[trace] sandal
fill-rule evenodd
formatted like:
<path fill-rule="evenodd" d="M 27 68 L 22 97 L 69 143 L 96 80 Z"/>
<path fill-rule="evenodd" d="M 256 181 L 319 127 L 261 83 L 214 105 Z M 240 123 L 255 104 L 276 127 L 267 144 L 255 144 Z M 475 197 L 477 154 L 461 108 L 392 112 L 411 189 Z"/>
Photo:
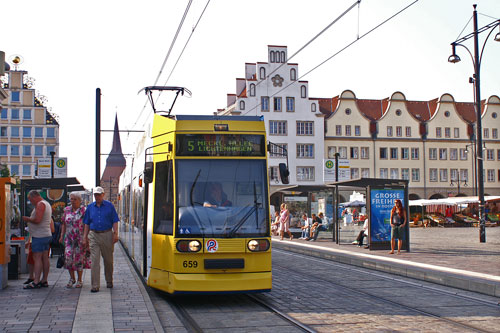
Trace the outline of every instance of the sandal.
<path fill-rule="evenodd" d="M 99 292 L 99 288 L 92 288 L 91 291 L 93 293 Z"/>
<path fill-rule="evenodd" d="M 39 284 L 40 286 L 45 288 L 49 287 L 48 282 L 46 281 L 44 282 L 40 282 Z"/>
<path fill-rule="evenodd" d="M 75 286 L 75 288 L 82 288 L 83 283 L 81 282 L 83 281 L 78 281 Z"/>
<path fill-rule="evenodd" d="M 37 289 L 41 288 L 41 283 L 36 284 L 33 282 L 32 282 L 28 284 L 23 287 L 23 289 Z"/>
<path fill-rule="evenodd" d="M 70 278 L 66 286 L 68 288 L 72 288 L 72 287 L 75 283 L 76 281 Z"/>
<path fill-rule="evenodd" d="M 22 284 L 26 284 L 25 285 L 30 283 L 34 281 L 34 279 L 29 278 Z"/>

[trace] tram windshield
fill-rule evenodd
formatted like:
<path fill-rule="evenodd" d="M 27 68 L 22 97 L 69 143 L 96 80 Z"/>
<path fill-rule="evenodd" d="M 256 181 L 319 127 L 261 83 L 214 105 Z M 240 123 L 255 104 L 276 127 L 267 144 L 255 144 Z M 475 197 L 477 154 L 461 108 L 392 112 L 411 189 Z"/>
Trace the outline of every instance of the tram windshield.
<path fill-rule="evenodd" d="M 220 237 L 224 238 L 239 237 L 256 237 L 269 235 L 269 218 L 265 160 L 235 160 L 231 159 L 201 160 L 176 160 L 176 186 L 178 209 L 177 237 L 184 237 Z"/>

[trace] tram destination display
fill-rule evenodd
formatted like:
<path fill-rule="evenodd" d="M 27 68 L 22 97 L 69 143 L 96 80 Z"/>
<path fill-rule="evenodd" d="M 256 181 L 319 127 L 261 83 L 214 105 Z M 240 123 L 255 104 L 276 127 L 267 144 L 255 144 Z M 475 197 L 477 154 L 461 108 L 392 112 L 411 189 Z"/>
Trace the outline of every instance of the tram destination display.
<path fill-rule="evenodd" d="M 264 135 L 234 134 L 177 134 L 176 139 L 176 156 L 254 156 L 252 157 L 260 156 L 265 157 L 265 140 Z"/>

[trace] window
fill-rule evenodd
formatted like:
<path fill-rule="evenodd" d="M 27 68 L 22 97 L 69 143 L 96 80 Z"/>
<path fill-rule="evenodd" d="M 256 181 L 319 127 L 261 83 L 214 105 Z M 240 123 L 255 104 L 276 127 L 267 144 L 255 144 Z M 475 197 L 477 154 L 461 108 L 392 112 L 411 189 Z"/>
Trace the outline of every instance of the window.
<path fill-rule="evenodd" d="M 263 80 L 266 78 L 266 71 L 264 67 L 260 67 L 259 72 L 259 77 L 262 81 Z"/>
<path fill-rule="evenodd" d="M 450 169 L 450 181 L 457 181 L 458 179 L 458 169 Z"/>
<path fill-rule="evenodd" d="M 456 148 L 450 148 L 450 160 L 458 160 L 458 149 Z"/>
<path fill-rule="evenodd" d="M 350 125 L 346 125 L 345 128 L 345 135 L 347 136 L 351 136 L 351 127 Z"/>
<path fill-rule="evenodd" d="M 10 155 L 13 156 L 19 156 L 19 146 L 15 145 L 13 145 L 12 144 L 11 149 Z"/>
<path fill-rule="evenodd" d="M 379 158 L 382 159 L 386 159 L 388 158 L 387 153 L 387 148 L 383 147 L 385 148 L 380 148 L 379 151 Z"/>
<path fill-rule="evenodd" d="M 11 97 L 11 101 L 14 102 L 20 102 L 20 92 L 18 91 L 11 91 L 10 93 Z"/>
<path fill-rule="evenodd" d="M 295 110 L 295 101 L 294 97 L 286 97 L 287 111 L 288 112 L 294 112 Z"/>
<path fill-rule="evenodd" d="M 495 182 L 495 170 L 493 169 L 488 169 L 487 172 L 487 181 L 490 182 Z"/>
<path fill-rule="evenodd" d="M 279 175 L 279 168 L 276 166 L 272 166 L 274 167 L 270 167 L 269 170 L 270 174 L 269 175 L 270 181 L 274 181 L 275 183 L 279 183 L 280 180 Z"/>
<path fill-rule="evenodd" d="M 441 169 L 440 168 L 439 173 L 440 182 L 447 182 L 448 180 L 448 170 L 446 169 Z"/>
<path fill-rule="evenodd" d="M 420 169 L 416 168 L 412 168 L 412 182 L 419 182 L 420 180 Z"/>
<path fill-rule="evenodd" d="M 31 146 L 27 145 L 23 145 L 22 148 L 23 146 L 23 156 L 31 156 Z"/>
<path fill-rule="evenodd" d="M 396 126 L 396 136 L 398 137 L 402 137 L 402 127 L 400 126 Z"/>
<path fill-rule="evenodd" d="M 53 127 L 47 127 L 47 138 L 55 138 L 55 128 Z"/>
<path fill-rule="evenodd" d="M 448 127 L 446 127 L 445 130 L 445 136 L 446 138 L 450 138 L 451 136 L 451 129 Z"/>
<path fill-rule="evenodd" d="M 460 169 L 460 180 L 462 181 L 466 181 L 467 183 L 468 179 L 468 170 L 466 169 Z"/>
<path fill-rule="evenodd" d="M 19 109 L 11 109 L 11 119 L 15 120 L 19 120 Z"/>
<path fill-rule="evenodd" d="M 157 194 L 157 198 L 164 198 L 164 200 L 155 200 L 154 215 L 153 233 L 171 235 L 173 234 L 173 211 L 174 213 L 173 205 L 174 201 L 173 188 L 173 181 L 174 183 L 173 174 L 172 161 L 170 160 L 156 163 L 155 168 L 156 179 L 155 186 L 155 193 Z"/>
<path fill-rule="evenodd" d="M 311 112 L 316 112 L 316 105 L 317 104 L 313 103 L 311 105 Z"/>
<path fill-rule="evenodd" d="M 500 149 L 497 149 L 497 160 L 499 160 L 500 162 Z"/>
<path fill-rule="evenodd" d="M 485 138 L 489 138 L 489 130 L 488 128 L 484 128 L 483 131 L 483 137 Z"/>
<path fill-rule="evenodd" d="M 297 121 L 296 125 L 297 127 L 297 135 L 314 135 L 314 131 L 313 130 L 314 126 L 314 122 L 312 121 Z"/>
<path fill-rule="evenodd" d="M 290 79 L 291 81 L 295 81 L 296 79 L 296 71 L 293 67 L 290 71 Z"/>
<path fill-rule="evenodd" d="M 429 148 L 429 159 L 432 160 L 436 160 L 437 158 L 437 148 Z"/>
<path fill-rule="evenodd" d="M 439 159 L 442 160 L 447 160 L 447 148 L 440 148 L 439 151 Z"/>
<path fill-rule="evenodd" d="M 350 171 L 351 179 L 358 179 L 359 177 L 359 169 L 357 168 L 351 168 Z"/>
<path fill-rule="evenodd" d="M 270 149 L 269 154 L 270 152 L 270 157 L 285 157 L 287 152 L 287 144 L 283 143 L 277 143 L 279 144 L 274 144 L 270 145 Z"/>
<path fill-rule="evenodd" d="M 261 99 L 261 111 L 264 112 L 268 112 L 269 110 L 269 97 L 267 96 L 262 96 Z"/>
<path fill-rule="evenodd" d="M 270 53 L 270 61 L 271 63 L 275 63 L 276 61 L 275 53 L 276 52 L 272 51 Z"/>
<path fill-rule="evenodd" d="M 336 134 L 337 136 L 341 136 L 342 134 L 342 126 L 340 125 L 336 125 Z"/>
<path fill-rule="evenodd" d="M 411 137 L 411 128 L 410 126 L 407 126 L 405 127 L 406 137 Z"/>
<path fill-rule="evenodd" d="M 454 138 L 458 138 L 460 137 L 459 128 L 454 128 Z"/>
<path fill-rule="evenodd" d="M 282 100 L 281 97 L 275 97 L 273 98 L 274 102 L 274 111 L 276 112 L 280 112 L 282 111 L 282 107 L 281 104 Z"/>
<path fill-rule="evenodd" d="M 388 137 L 392 137 L 393 135 L 393 130 L 392 126 L 387 126 L 387 135 Z"/>
<path fill-rule="evenodd" d="M 297 167 L 297 180 L 300 181 L 314 181 L 315 177 L 314 176 L 314 167 Z"/>
<path fill-rule="evenodd" d="M 11 127 L 11 137 L 15 137 L 15 138 L 19 137 L 19 127 L 15 126 L 17 127 Z"/>
<path fill-rule="evenodd" d="M 328 146 L 327 151 L 327 155 L 329 159 L 335 158 L 336 148 L 335 146 Z"/>
<path fill-rule="evenodd" d="M 361 147 L 361 159 L 369 159 L 369 147 Z"/>
<path fill-rule="evenodd" d="M 314 158 L 314 144 L 298 144 L 296 145 L 297 153 L 296 151 L 297 158 Z"/>
<path fill-rule="evenodd" d="M 436 127 L 436 137 L 439 138 L 442 136 L 441 133 L 441 129 L 440 127 Z"/>
<path fill-rule="evenodd" d="M 2 137 L 6 137 L 7 135 L 7 127 L 0 127 L 0 136 Z"/>
<path fill-rule="evenodd" d="M 1 119 L 7 119 L 7 109 L 3 108 L 2 107 L 1 114 Z"/>
<path fill-rule="evenodd" d="M 401 176 L 403 180 L 409 180 L 409 169 L 407 168 L 402 168 L 401 171 Z"/>
<path fill-rule="evenodd" d="M 303 84 L 301 87 L 301 98 L 306 98 L 307 96 L 307 91 L 305 86 Z"/>
<path fill-rule="evenodd" d="M 36 144 L 35 149 L 34 155 L 37 156 L 43 156 L 43 146 L 37 145 Z"/>
<path fill-rule="evenodd" d="M 43 128 L 41 127 L 35 127 L 35 138 L 42 138 L 43 136 Z"/>
<path fill-rule="evenodd" d="M 46 149 L 46 156 L 50 156 L 50 152 L 56 152 L 56 147 L 54 146 L 47 146 Z"/>
<path fill-rule="evenodd" d="M 285 121 L 276 121 L 270 120 L 269 123 L 269 129 L 270 135 L 287 135 L 287 122 Z"/>
<path fill-rule="evenodd" d="M 409 148 L 401 148 L 401 158 L 406 160 L 409 159 Z"/>
<path fill-rule="evenodd" d="M 498 130 L 497 128 L 493 128 L 492 131 L 492 138 L 494 139 L 498 139 Z"/>
<path fill-rule="evenodd" d="M 362 168 L 361 171 L 361 177 L 365 178 L 369 178 L 370 176 L 370 169 L 368 168 Z"/>
<path fill-rule="evenodd" d="M 23 138 L 31 138 L 31 127 L 23 127 Z"/>
<path fill-rule="evenodd" d="M 391 168 L 390 171 L 390 179 L 399 179 L 399 169 L 397 168 Z"/>
<path fill-rule="evenodd" d="M 283 51 L 281 51 L 281 62 L 284 63 L 286 62 L 285 52 Z"/>
<path fill-rule="evenodd" d="M 359 157 L 359 148 L 357 147 L 351 147 L 350 150 L 350 158 L 353 159 L 358 159 Z M 358 178 L 357 176 L 356 178 Z"/>
<path fill-rule="evenodd" d="M 19 175 L 19 165 L 11 165 L 10 168 L 10 174 L 13 175 Z"/>
<path fill-rule="evenodd" d="M 398 148 L 390 148 L 390 159 L 398 159 Z"/>
<path fill-rule="evenodd" d="M 490 161 L 494 161 L 494 149 L 487 149 L 486 152 L 487 160 Z"/>
<path fill-rule="evenodd" d="M 0 156 L 7 156 L 7 145 L 0 145 Z"/>
<path fill-rule="evenodd" d="M 360 126 L 358 125 L 356 125 L 355 128 L 355 136 L 360 136 L 361 134 Z"/>
<path fill-rule="evenodd" d="M 430 182 L 437 182 L 438 178 L 438 170 L 434 168 L 430 168 L 432 169 L 429 169 L 429 178 Z"/>
<path fill-rule="evenodd" d="M 23 119 L 26 120 L 31 120 L 32 118 L 32 114 L 31 109 L 23 109 Z"/>
<path fill-rule="evenodd" d="M 31 165 L 23 165 L 22 168 L 22 175 L 25 176 L 30 176 L 31 174 Z"/>
<path fill-rule="evenodd" d="M 244 101 L 240 101 L 239 104 L 239 109 L 241 110 L 245 110 L 245 103 Z M 51 128 L 47 128 L 47 137 L 49 137 L 49 133 L 48 133 Z"/>
<path fill-rule="evenodd" d="M 379 172 L 380 174 L 380 178 L 385 179 L 389 178 L 388 177 L 388 169 L 386 168 L 380 168 Z"/>
<path fill-rule="evenodd" d="M 467 160 L 467 154 L 468 150 L 464 148 L 460 148 L 460 160 Z"/>
<path fill-rule="evenodd" d="M 418 160 L 419 158 L 419 148 L 411 148 L 411 159 L 414 160 Z"/>
<path fill-rule="evenodd" d="M 255 96 L 255 84 L 251 83 L 253 84 L 250 84 L 250 96 Z"/>
<path fill-rule="evenodd" d="M 341 158 L 346 159 L 347 157 L 347 147 L 339 147 L 339 158 Z"/>

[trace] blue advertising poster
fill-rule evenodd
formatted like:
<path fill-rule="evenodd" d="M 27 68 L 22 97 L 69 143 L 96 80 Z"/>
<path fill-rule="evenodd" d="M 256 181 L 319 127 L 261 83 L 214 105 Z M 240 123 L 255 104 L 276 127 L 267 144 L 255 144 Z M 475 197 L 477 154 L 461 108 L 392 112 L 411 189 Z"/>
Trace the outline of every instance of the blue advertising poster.
<path fill-rule="evenodd" d="M 370 189 L 370 240 L 372 243 L 381 242 L 389 242 L 391 239 L 391 235 L 390 216 L 392 208 L 396 199 L 400 199 L 404 204 L 404 189 Z"/>

